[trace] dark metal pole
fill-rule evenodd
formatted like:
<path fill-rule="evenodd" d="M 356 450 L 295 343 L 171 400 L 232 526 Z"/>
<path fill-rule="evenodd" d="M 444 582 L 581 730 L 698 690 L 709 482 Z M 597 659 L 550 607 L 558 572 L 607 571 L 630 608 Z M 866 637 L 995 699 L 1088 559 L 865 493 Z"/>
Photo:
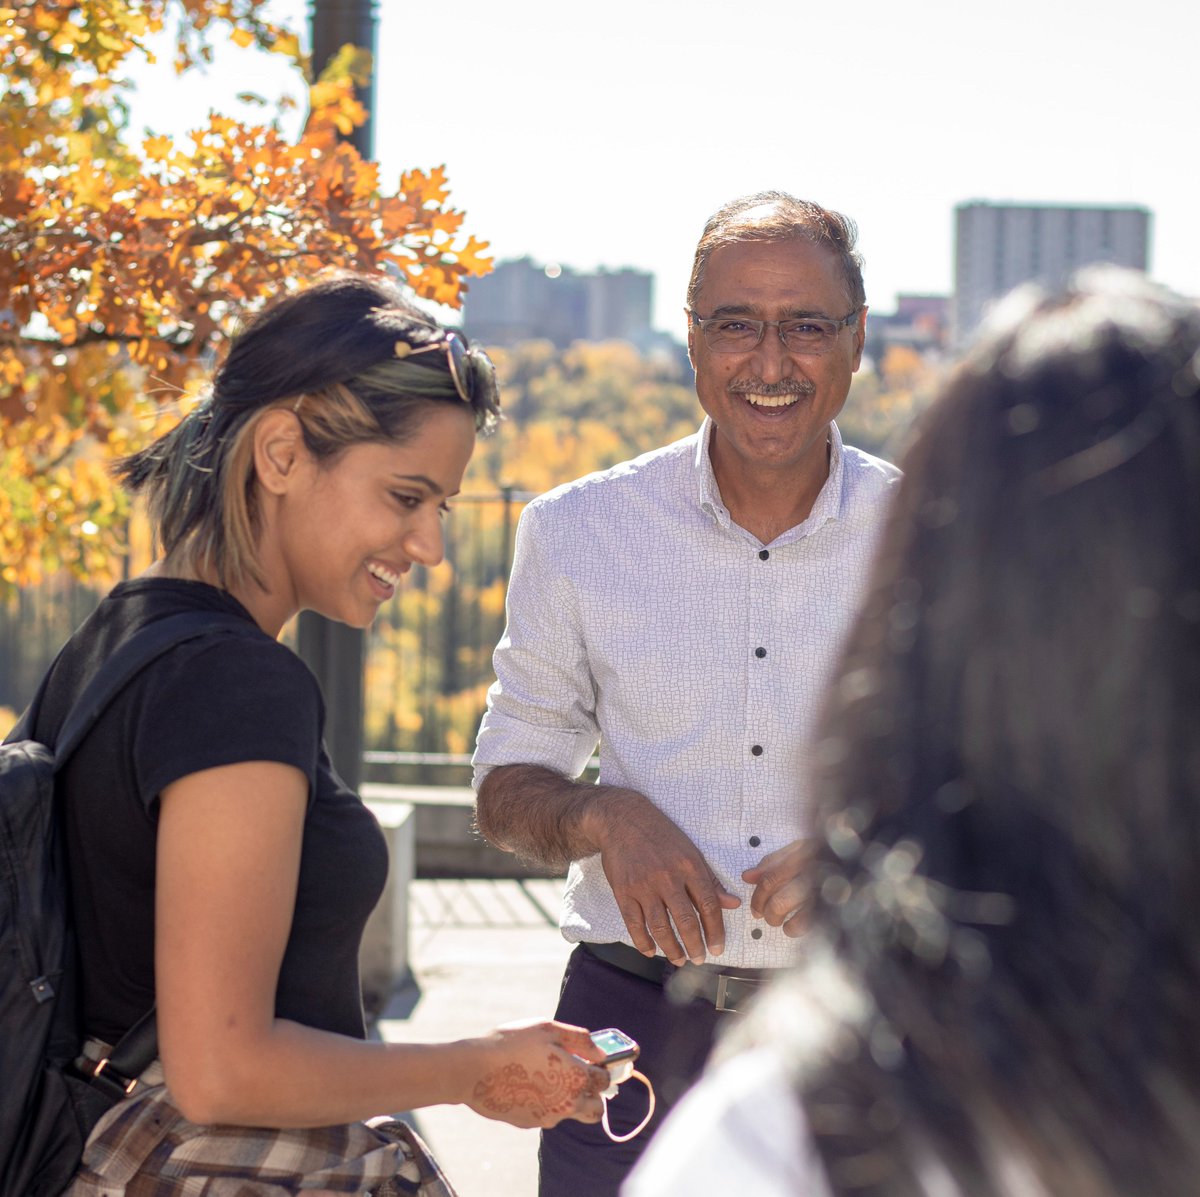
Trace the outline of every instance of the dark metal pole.
<path fill-rule="evenodd" d="M 375 0 L 311 0 L 312 64 L 313 79 L 317 78 L 330 60 L 346 44 L 369 50 L 374 60 L 377 54 L 377 24 Z M 346 137 L 365 159 L 373 156 L 374 70 L 371 81 L 356 92 L 367 113 L 366 121 Z"/>
<path fill-rule="evenodd" d="M 502 486 L 501 491 L 503 498 L 503 543 L 501 559 L 501 569 L 506 588 L 509 580 L 511 562 L 513 533 L 513 487 L 507 484 Z"/>
<path fill-rule="evenodd" d="M 301 614 L 298 624 L 298 652 L 317 676 L 326 704 L 325 741 L 335 768 L 349 787 L 358 790 L 362 776 L 366 639 L 363 632 L 307 611 Z M 350 44 L 376 52 L 376 24 L 374 0 L 311 0 L 312 66 L 314 79 L 343 45 Z M 365 159 L 373 155 L 372 115 L 374 104 L 373 82 L 357 93 L 367 112 L 367 120 L 348 137 L 350 141 Z"/>

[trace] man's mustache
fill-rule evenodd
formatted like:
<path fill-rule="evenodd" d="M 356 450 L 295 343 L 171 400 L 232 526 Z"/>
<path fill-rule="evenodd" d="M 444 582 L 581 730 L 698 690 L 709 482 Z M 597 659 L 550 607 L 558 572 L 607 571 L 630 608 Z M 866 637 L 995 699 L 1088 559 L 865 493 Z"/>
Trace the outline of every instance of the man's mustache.
<path fill-rule="evenodd" d="M 767 383 L 761 379 L 736 379 L 727 386 L 729 391 L 739 394 L 749 393 L 767 395 L 810 395 L 815 393 L 815 386 L 811 381 L 800 379 L 782 379 L 774 383 Z"/>

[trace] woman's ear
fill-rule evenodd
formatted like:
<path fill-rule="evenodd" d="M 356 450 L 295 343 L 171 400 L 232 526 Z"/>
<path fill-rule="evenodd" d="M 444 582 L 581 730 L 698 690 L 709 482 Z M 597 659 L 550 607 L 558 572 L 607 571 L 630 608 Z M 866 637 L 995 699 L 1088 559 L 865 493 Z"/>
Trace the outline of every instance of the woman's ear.
<path fill-rule="evenodd" d="M 257 477 L 266 493 L 283 495 L 295 479 L 302 460 L 307 454 L 299 421 L 293 412 L 284 408 L 273 408 L 262 415 L 254 431 L 254 458 Z"/>

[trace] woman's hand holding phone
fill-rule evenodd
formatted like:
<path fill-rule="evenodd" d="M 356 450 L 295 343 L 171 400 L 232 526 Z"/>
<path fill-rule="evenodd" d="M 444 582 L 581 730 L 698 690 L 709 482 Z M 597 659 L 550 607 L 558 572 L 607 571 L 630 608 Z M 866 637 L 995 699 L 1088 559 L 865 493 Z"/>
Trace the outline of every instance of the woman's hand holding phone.
<path fill-rule="evenodd" d="M 554 1126 L 566 1118 L 592 1123 L 601 1121 L 603 1110 L 600 1094 L 611 1085 L 610 1073 L 604 1066 L 606 1051 L 595 1043 L 587 1030 L 550 1020 L 506 1024 L 477 1042 L 485 1061 L 484 1069 L 477 1078 L 465 1103 L 482 1116 L 525 1128 Z"/>

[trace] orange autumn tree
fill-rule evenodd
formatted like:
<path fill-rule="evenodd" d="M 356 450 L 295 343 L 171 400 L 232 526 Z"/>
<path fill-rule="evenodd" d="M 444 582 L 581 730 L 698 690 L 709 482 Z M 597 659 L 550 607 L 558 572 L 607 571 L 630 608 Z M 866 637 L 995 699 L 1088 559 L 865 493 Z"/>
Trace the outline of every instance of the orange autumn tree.
<path fill-rule="evenodd" d="M 137 135 L 129 127 L 127 71 L 152 57 L 169 12 L 177 22 L 175 70 L 188 72 L 222 52 L 270 52 L 287 56 L 306 79 L 307 64 L 294 31 L 265 19 L 266 0 L 49 0 L 6 6 L 0 1 L 0 324 L 0 597 L 62 568 L 91 579 L 105 578 L 123 549 L 127 505 L 107 473 L 110 461 L 159 433 L 197 398 L 203 371 L 237 323 L 268 299 L 329 269 L 390 270 L 423 298 L 458 307 L 467 277 L 490 270 L 484 242 L 460 235 L 463 214 L 449 206 L 444 168 L 405 171 L 393 192 L 380 185 L 379 169 L 342 138 L 366 118 L 353 90 L 371 67 L 364 53 L 347 47 L 308 89 L 308 117 L 298 138 L 280 128 L 289 100 L 252 97 L 272 118 L 256 125 L 210 112 L 185 139 Z"/>

